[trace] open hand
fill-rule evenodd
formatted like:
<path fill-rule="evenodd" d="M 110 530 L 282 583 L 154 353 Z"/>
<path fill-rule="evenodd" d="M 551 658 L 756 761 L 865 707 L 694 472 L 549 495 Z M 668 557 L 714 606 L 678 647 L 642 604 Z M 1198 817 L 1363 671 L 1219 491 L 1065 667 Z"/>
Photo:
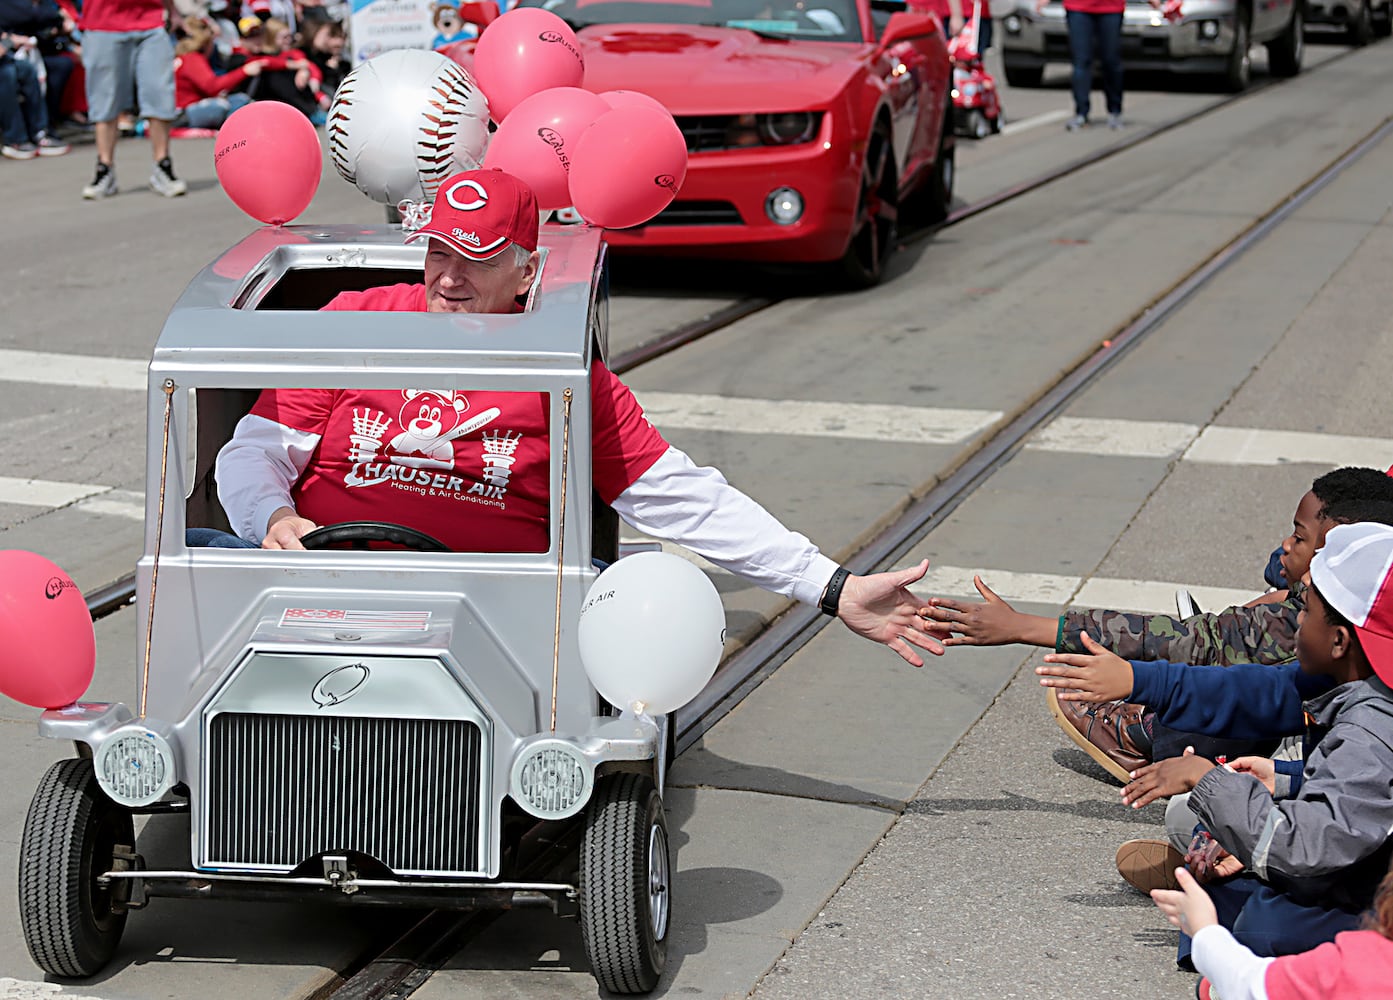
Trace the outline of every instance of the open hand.
<path fill-rule="evenodd" d="M 955 635 L 944 639 L 944 645 L 968 645 L 989 646 L 1020 642 L 1048 645 L 1053 643 L 1054 621 L 1019 612 L 989 588 L 976 574 L 972 582 L 984 600 L 980 603 L 934 597 L 919 612 L 921 616 L 936 623 L 934 630 L 940 634 L 949 630 Z"/>
<path fill-rule="evenodd" d="M 1192 748 L 1186 748 L 1184 755 L 1156 762 L 1131 772 L 1132 779 L 1121 791 L 1123 803 L 1138 809 L 1158 799 L 1190 791 L 1200 779 L 1217 765 L 1205 758 L 1195 755 Z"/>
<path fill-rule="evenodd" d="M 1184 933 L 1192 937 L 1202 928 L 1218 924 L 1216 909 L 1208 894 L 1184 867 L 1176 869 L 1175 875 L 1180 886 L 1180 890 L 1153 889 L 1150 895 L 1157 906 L 1171 924 L 1177 927 Z"/>
<path fill-rule="evenodd" d="M 927 558 L 915 567 L 865 576 L 852 575 L 846 579 L 840 598 L 838 616 L 850 630 L 861 636 L 886 645 L 914 667 L 923 666 L 923 661 L 916 648 L 941 656 L 945 648 L 932 637 L 933 625 L 918 615 L 925 602 L 907 588 L 922 579 L 929 566 Z"/>
<path fill-rule="evenodd" d="M 1086 633 L 1082 633 L 1081 642 L 1090 653 L 1083 654 L 1052 653 L 1044 657 L 1045 663 L 1035 668 L 1042 686 L 1059 689 L 1058 698 L 1062 701 L 1080 701 L 1098 703 L 1128 699 L 1132 694 L 1134 679 L 1131 664 L 1104 648 Z"/>

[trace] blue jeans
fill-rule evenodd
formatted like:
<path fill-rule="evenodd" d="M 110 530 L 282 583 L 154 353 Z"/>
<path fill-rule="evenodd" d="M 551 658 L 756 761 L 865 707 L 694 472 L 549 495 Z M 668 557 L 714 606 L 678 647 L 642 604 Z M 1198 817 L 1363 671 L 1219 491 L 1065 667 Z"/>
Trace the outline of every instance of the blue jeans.
<path fill-rule="evenodd" d="M 1066 17 L 1073 68 L 1072 85 L 1076 115 L 1087 117 L 1090 110 L 1094 56 L 1101 65 L 1103 87 L 1108 114 L 1122 114 L 1123 74 L 1121 55 L 1121 30 L 1123 15 L 1119 13 L 1098 14 L 1066 10 Z"/>
<path fill-rule="evenodd" d="M 185 545 L 189 547 L 246 548 L 254 549 L 261 548 L 258 544 L 243 539 L 233 534 L 210 528 L 187 528 L 186 532 Z"/>
<path fill-rule="evenodd" d="M 1219 924 L 1231 930 L 1235 938 L 1259 956 L 1266 957 L 1294 954 L 1310 950 L 1333 939 L 1339 933 L 1360 928 L 1363 916 L 1340 910 L 1300 904 L 1250 874 L 1242 874 L 1229 880 L 1210 884 L 1205 887 L 1215 905 Z M 1177 961 L 1183 965 L 1189 962 L 1192 938 L 1182 933 Z"/>
<path fill-rule="evenodd" d="M 220 128 L 232 113 L 251 102 L 249 95 L 239 92 L 220 97 L 206 98 L 195 102 L 181 109 L 182 123 L 191 128 L 212 129 Z"/>
<path fill-rule="evenodd" d="M 42 86 L 36 68 L 27 61 L 17 60 L 7 55 L 0 58 L 0 126 L 5 144 L 14 145 L 35 142 L 48 128 L 48 115 Z"/>

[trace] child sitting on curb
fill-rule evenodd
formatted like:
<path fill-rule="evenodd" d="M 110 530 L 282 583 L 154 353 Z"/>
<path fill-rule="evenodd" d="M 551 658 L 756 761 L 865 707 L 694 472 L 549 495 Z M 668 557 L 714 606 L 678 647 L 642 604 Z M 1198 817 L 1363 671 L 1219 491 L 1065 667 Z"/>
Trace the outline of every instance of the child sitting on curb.
<path fill-rule="evenodd" d="M 1305 733 L 1307 744 L 1303 782 L 1295 796 L 1277 801 L 1257 778 L 1191 754 L 1139 768 L 1123 791 L 1123 802 L 1137 809 L 1157 799 L 1193 789 L 1189 804 L 1216 841 L 1243 864 L 1243 873 L 1211 886 L 1221 924 L 1259 955 L 1284 955 L 1306 950 L 1355 928 L 1393 854 L 1393 669 L 1393 526 L 1362 523 L 1332 527 L 1310 566 L 1310 582 L 1296 640 L 1298 662 L 1276 666 L 1238 665 L 1228 668 L 1123 660 L 1086 639 L 1095 655 L 1051 654 L 1037 670 L 1042 684 L 1062 690 L 1061 699 L 1132 697 L 1147 702 L 1174 728 L 1248 738 Z M 1190 938 L 1182 935 L 1179 963 L 1189 964 Z"/>
<path fill-rule="evenodd" d="M 1373 911 L 1365 928 L 1338 934 L 1334 941 L 1300 954 L 1277 958 L 1256 956 L 1219 923 L 1213 901 L 1188 871 L 1180 867 L 1175 873 L 1179 890 L 1153 890 L 1152 899 L 1171 924 L 1193 939 L 1193 964 L 1204 977 L 1198 987 L 1199 1000 L 1327 1000 L 1332 997 L 1368 998 L 1386 994 L 1393 977 L 1393 871 L 1385 875 L 1376 892 Z"/>

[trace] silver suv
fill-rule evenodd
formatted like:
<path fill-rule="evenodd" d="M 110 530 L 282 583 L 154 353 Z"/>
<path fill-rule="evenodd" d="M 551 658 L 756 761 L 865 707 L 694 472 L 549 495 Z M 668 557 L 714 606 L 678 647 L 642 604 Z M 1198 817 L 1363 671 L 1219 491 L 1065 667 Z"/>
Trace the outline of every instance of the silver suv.
<path fill-rule="evenodd" d="M 1268 48 L 1270 70 L 1274 76 L 1287 77 L 1299 73 L 1303 59 L 1305 10 L 1302 0 L 1185 0 L 1179 20 L 1171 21 L 1145 0 L 1128 0 L 1124 11 L 1122 49 L 1125 68 L 1211 75 L 1224 90 L 1241 91 L 1248 85 L 1251 71 L 1250 49 L 1255 42 Z M 1018 87 L 1039 86 L 1047 62 L 1070 62 L 1069 42 L 1063 3 L 1052 0 L 1037 10 L 1034 4 L 1026 2 L 1000 20 L 1003 60 L 1008 84 Z"/>
<path fill-rule="evenodd" d="M 1393 33 L 1393 0 L 1308 0 L 1306 10 L 1307 23 L 1312 24 L 1327 25 L 1342 29 L 1349 44 L 1360 46 L 1367 44 L 1375 37 L 1387 37 Z"/>

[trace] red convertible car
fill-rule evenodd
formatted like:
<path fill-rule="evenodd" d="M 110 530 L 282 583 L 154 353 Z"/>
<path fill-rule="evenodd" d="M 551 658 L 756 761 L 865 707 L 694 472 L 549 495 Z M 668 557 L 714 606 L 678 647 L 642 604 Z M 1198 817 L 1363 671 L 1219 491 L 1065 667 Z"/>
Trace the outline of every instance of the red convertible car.
<path fill-rule="evenodd" d="M 946 215 L 952 194 L 954 159 L 950 90 L 951 68 L 938 21 L 890 0 L 522 0 L 522 6 L 541 6 L 564 18 L 576 29 L 584 51 L 587 90 L 638 90 L 658 99 L 673 113 L 687 140 L 690 157 L 686 179 L 673 205 L 644 226 L 609 232 L 609 243 L 620 250 L 791 263 L 838 262 L 847 283 L 865 287 L 879 282 L 899 218 L 931 223 Z M 448 53 L 465 63 L 473 43 L 461 43 Z"/>

